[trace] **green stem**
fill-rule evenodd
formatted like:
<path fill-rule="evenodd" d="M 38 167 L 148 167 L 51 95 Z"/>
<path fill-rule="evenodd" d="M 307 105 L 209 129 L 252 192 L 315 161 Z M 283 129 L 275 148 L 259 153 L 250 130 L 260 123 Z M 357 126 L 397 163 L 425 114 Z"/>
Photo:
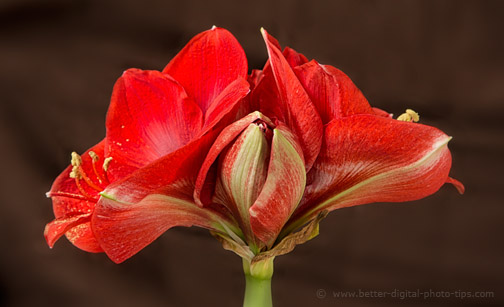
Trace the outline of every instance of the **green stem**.
<path fill-rule="evenodd" d="M 273 273 L 273 257 L 257 262 L 251 264 L 249 260 L 243 259 L 243 267 L 245 275 L 246 284 L 244 302 L 243 307 L 272 307 L 271 284 L 271 280 Z"/>

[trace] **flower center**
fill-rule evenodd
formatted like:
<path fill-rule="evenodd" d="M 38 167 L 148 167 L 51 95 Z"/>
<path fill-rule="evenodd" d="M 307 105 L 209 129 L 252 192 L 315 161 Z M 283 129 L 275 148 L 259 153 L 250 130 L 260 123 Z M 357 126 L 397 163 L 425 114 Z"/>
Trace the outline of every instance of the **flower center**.
<path fill-rule="evenodd" d="M 82 196 L 83 196 L 92 201 L 96 201 L 96 197 L 91 196 L 86 190 L 82 184 L 82 180 L 89 187 L 99 193 L 110 183 L 107 174 L 108 169 L 109 165 L 112 160 L 112 157 L 105 158 L 103 161 L 102 168 L 103 172 L 101 174 L 97 167 L 97 164 L 100 158 L 95 152 L 91 151 L 88 153 L 91 159 L 92 167 L 94 178 L 92 179 L 86 172 L 83 167 L 82 157 L 78 154 L 76 152 L 72 152 L 71 157 L 71 165 L 73 166 L 72 170 L 69 175 L 69 177 L 74 179 L 76 185 Z"/>
<path fill-rule="evenodd" d="M 259 129 L 264 135 L 269 144 L 271 143 L 272 137 L 272 129 L 268 124 L 268 123 L 261 119 L 258 119 L 254 121 L 254 124 L 258 126 Z"/>

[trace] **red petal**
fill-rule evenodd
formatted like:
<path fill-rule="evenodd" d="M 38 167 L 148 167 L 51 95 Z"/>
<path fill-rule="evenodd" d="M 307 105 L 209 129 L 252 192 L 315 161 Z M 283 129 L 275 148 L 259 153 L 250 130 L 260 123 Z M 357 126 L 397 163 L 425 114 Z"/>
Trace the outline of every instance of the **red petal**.
<path fill-rule="evenodd" d="M 284 106 L 286 122 L 291 129 L 296 133 L 302 146 L 307 170 L 310 169 L 319 152 L 322 141 L 323 128 L 321 119 L 311 100 L 281 52 L 274 42 L 277 41 L 264 30 L 262 31 L 267 47 L 269 56 L 269 60 L 278 91 L 279 96 Z"/>
<path fill-rule="evenodd" d="M 230 113 L 241 101 L 250 91 L 249 84 L 246 80 L 241 77 L 231 83 L 217 96 L 209 107 L 205 115 L 205 122 L 204 127 L 202 133 L 206 133 L 206 132 L 214 127 L 222 118 Z"/>
<path fill-rule="evenodd" d="M 257 119 L 262 119 L 273 127 L 273 123 L 269 119 L 258 112 L 254 112 L 228 126 L 221 132 L 209 151 L 199 171 L 195 186 L 194 195 L 195 202 L 201 207 L 209 205 L 215 185 L 215 179 L 213 175 L 208 178 L 210 169 L 220 154 L 242 131 Z"/>
<path fill-rule="evenodd" d="M 83 214 L 75 215 L 70 217 L 62 218 L 58 218 L 47 224 L 44 231 L 44 236 L 46 240 L 48 245 L 52 248 L 57 240 L 69 230 L 72 228 L 89 221 L 90 219 L 91 213 L 85 213 Z"/>
<path fill-rule="evenodd" d="M 92 220 L 92 226 L 102 247 L 111 260 L 117 263 L 123 262 L 144 248 L 170 228 L 177 226 L 197 226 L 217 230 L 216 221 L 210 211 L 197 207 L 191 200 L 165 194 L 151 194 L 136 203 L 126 203 L 101 197 Z"/>
<path fill-rule="evenodd" d="M 248 76 L 247 81 L 249 82 L 251 89 L 254 89 L 255 87 L 259 82 L 263 75 L 263 70 L 253 69 L 250 75 Z"/>
<path fill-rule="evenodd" d="M 275 119 L 285 123 L 288 119 L 288 111 L 285 105 L 280 98 L 277 86 L 270 65 L 266 65 L 265 69 L 256 81 L 257 83 L 248 98 L 248 103 L 251 112 L 254 110 L 260 110 L 261 113 L 274 120 Z"/>
<path fill-rule="evenodd" d="M 225 29 L 215 27 L 210 30 L 201 33 L 194 37 L 172 60 L 165 68 L 163 72 L 169 74 L 182 84 L 190 97 L 192 97 L 205 113 L 214 99 L 232 82 L 240 77 L 247 78 L 247 62 L 245 54 L 242 48 L 234 36 Z"/>
<path fill-rule="evenodd" d="M 291 67 L 295 67 L 304 64 L 308 62 L 308 59 L 302 54 L 297 52 L 293 49 L 289 47 L 285 47 L 283 53 L 284 56 L 287 61 Z"/>
<path fill-rule="evenodd" d="M 188 98 L 183 88 L 169 76 L 156 71 L 143 71 L 136 69 L 128 69 L 116 83 L 107 117 L 107 142 L 106 147 L 107 155 L 113 158 L 112 162 L 116 167 L 111 169 L 110 174 L 111 180 L 116 180 L 149 163 L 185 145 L 199 133 L 202 126 L 202 113 L 198 106 Z"/>
<path fill-rule="evenodd" d="M 216 135 L 214 131 L 136 171 L 124 179 L 112 184 L 102 193 L 102 197 L 96 206 L 92 221 L 92 226 L 100 245 L 113 261 L 118 262 L 123 261 L 137 252 L 150 243 L 166 230 L 174 226 L 186 226 L 195 225 L 203 227 L 210 227 L 207 220 L 206 215 L 210 212 L 207 208 L 203 211 L 193 203 L 193 197 L 194 183 L 202 162 L 210 146 Z"/>
<path fill-rule="evenodd" d="M 393 116 L 394 115 L 386 111 L 379 108 L 373 107 L 372 108 L 372 109 L 375 115 L 388 118 L 392 118 Z"/>
<path fill-rule="evenodd" d="M 68 230 L 65 235 L 70 242 L 74 245 L 85 251 L 90 252 L 96 253 L 100 252 L 104 252 L 104 251 L 99 244 L 93 232 L 91 225 L 91 215 L 88 220 L 85 222 Z"/>
<path fill-rule="evenodd" d="M 271 150 L 271 154 L 266 181 L 261 192 L 253 206 L 249 209 L 251 226 L 254 233 L 257 237 L 269 247 L 273 245 L 282 228 L 298 205 L 303 194 L 306 182 L 306 173 L 301 148 L 297 141 L 296 136 L 285 126 L 281 125 L 274 129 Z"/>
<path fill-rule="evenodd" d="M 326 128 L 324 144 L 319 158 L 309 174 L 312 183 L 307 187 L 304 198 L 292 221 L 299 219 L 306 221 L 323 209 L 333 210 L 339 208 L 375 202 L 400 202 L 420 199 L 436 192 L 447 180 L 451 164 L 451 155 L 446 145 L 450 138 L 438 129 L 423 125 L 367 115 L 356 115 L 332 121 Z"/>
<path fill-rule="evenodd" d="M 180 195 L 192 195 L 193 189 L 191 186 L 194 182 L 203 161 L 212 143 L 216 136 L 217 131 L 213 131 L 204 136 L 169 154 L 144 167 L 137 170 L 127 177 L 108 186 L 102 195 L 109 198 L 116 199 L 124 203 L 134 203 L 138 202 L 148 195 L 154 193 L 162 193 L 163 189 L 168 187 L 175 182 L 179 182 L 180 188 L 178 190 Z"/>
<path fill-rule="evenodd" d="M 79 180 L 80 188 L 76 185 L 76 180 L 69 177 L 73 167 L 70 165 L 57 177 L 50 190 L 47 194 L 52 199 L 55 218 L 51 223 L 47 224 L 45 233 L 46 239 L 50 247 L 65 233 L 68 239 L 77 247 L 86 251 L 93 252 L 99 252 L 101 251 L 95 238 L 89 227 L 89 215 L 93 212 L 98 196 L 98 190 L 92 188 L 82 179 Z M 106 182 L 100 183 L 98 176 L 103 179 L 105 175 L 101 166 L 104 160 L 104 141 L 102 141 L 81 155 L 82 163 L 82 168 L 86 176 L 96 185 L 105 188 Z M 92 160 L 89 154 L 91 150 L 100 158 L 95 164 L 97 175 L 94 170 Z"/>
<path fill-rule="evenodd" d="M 297 76 L 313 102 L 322 119 L 324 125 L 333 119 L 358 114 L 374 114 L 373 110 L 361 92 L 350 79 L 349 77 L 339 70 L 329 65 L 320 65 L 314 59 L 308 63 L 297 67 L 294 70 Z"/>

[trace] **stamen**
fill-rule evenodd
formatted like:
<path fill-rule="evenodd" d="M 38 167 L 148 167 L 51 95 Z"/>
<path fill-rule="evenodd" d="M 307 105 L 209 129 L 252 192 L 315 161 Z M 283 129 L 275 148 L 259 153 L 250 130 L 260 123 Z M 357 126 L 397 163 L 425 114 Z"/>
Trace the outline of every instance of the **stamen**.
<path fill-rule="evenodd" d="M 95 197 L 93 197 L 88 193 L 86 191 L 81 184 L 80 179 L 84 180 L 88 186 L 94 189 L 99 192 L 103 191 L 103 189 L 97 185 L 91 180 L 89 178 L 82 167 L 82 159 L 80 155 L 75 152 L 72 152 L 71 157 L 71 161 L 72 169 L 69 175 L 69 177 L 74 179 L 76 186 L 81 194 L 87 199 L 95 201 Z M 92 151 L 88 154 L 92 157 L 91 158 L 93 165 L 94 169 L 94 161 L 98 160 L 98 156 Z M 96 171 L 95 170 L 95 174 L 98 175 Z"/>
<path fill-rule="evenodd" d="M 77 166 L 77 167 L 81 165 L 82 164 L 82 160 L 80 155 L 75 152 L 72 152 L 71 155 L 71 165 L 75 167 Z"/>
<path fill-rule="evenodd" d="M 106 173 L 108 170 L 108 169 L 110 162 L 114 159 L 111 157 L 109 157 L 105 159 L 103 165 L 103 169 Z"/>
<path fill-rule="evenodd" d="M 80 179 L 81 177 L 80 170 L 79 172 L 79 167 L 77 166 L 73 166 L 72 170 L 69 175 L 70 178 Z"/>
<path fill-rule="evenodd" d="M 414 122 L 418 122 L 420 118 L 419 114 L 413 110 L 412 109 L 408 109 L 407 108 L 406 113 L 409 114 Z"/>
<path fill-rule="evenodd" d="M 75 152 L 72 152 L 71 155 L 71 165 L 73 166 L 72 170 L 69 175 L 71 179 L 72 178 L 80 179 L 81 176 L 78 167 L 82 164 L 82 160 L 80 156 L 80 155 Z"/>
<path fill-rule="evenodd" d="M 411 109 L 407 109 L 406 111 L 397 118 L 397 120 L 402 121 L 414 122 L 418 122 L 420 118 L 419 114 Z"/>
<path fill-rule="evenodd" d="M 94 198 L 86 192 L 82 186 L 81 186 L 79 178 L 75 177 L 75 182 L 77 187 L 83 196 L 89 199 L 94 201 Z"/>
<path fill-rule="evenodd" d="M 103 188 L 102 188 L 98 186 L 89 179 L 85 173 L 82 167 L 80 165 L 79 168 L 79 173 L 82 178 L 89 186 L 99 192 L 103 191 Z"/>
<path fill-rule="evenodd" d="M 99 157 L 95 152 L 91 151 L 90 150 L 89 154 L 91 158 L 93 171 L 100 184 L 104 184 L 103 183 L 105 180 L 108 184 L 108 180 L 106 180 L 101 176 L 97 170 L 96 165 L 96 163 L 99 159 Z"/>
<path fill-rule="evenodd" d="M 98 155 L 93 151 L 89 151 L 89 153 L 88 153 L 94 163 L 95 162 L 99 160 L 99 159 Z"/>

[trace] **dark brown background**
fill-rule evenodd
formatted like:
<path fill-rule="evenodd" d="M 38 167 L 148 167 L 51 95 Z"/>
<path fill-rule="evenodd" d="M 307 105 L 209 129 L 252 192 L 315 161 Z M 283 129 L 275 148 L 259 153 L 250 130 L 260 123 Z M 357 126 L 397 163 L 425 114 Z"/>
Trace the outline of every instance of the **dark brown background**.
<path fill-rule="evenodd" d="M 399 114 L 408 107 L 421 113 L 423 123 L 435 125 L 454 137 L 450 144 L 454 161 L 452 175 L 466 183 L 467 193 L 460 197 L 452 186 L 445 186 L 436 194 L 423 200 L 404 204 L 374 204 L 336 211 L 323 221 L 319 237 L 276 261 L 273 289 L 276 306 L 343 306 L 504 305 L 504 266 L 502 180 L 504 85 L 504 1 L 311 1 L 240 1 L 234 0 L 188 1 L 4 0 L 0 2 L 0 149 L 1 155 L 0 210 L 0 306 L 240 306 L 244 287 L 240 258 L 222 248 L 204 229 L 173 229 L 124 264 L 115 265 L 102 254 L 89 254 L 76 249 L 63 238 L 52 251 L 45 244 L 42 234 L 45 223 L 52 219 L 51 202 L 43 196 L 59 172 L 68 164 L 70 151 L 82 152 L 103 137 L 105 116 L 113 83 L 126 68 L 161 69 L 192 36 L 215 25 L 226 27 L 234 33 L 247 53 L 251 67 L 261 68 L 267 55 L 258 29 L 263 26 L 280 40 L 320 62 L 334 65 L 349 74 L 374 106 Z M 496 297 L 484 299 L 334 299 L 332 290 L 414 291 L 425 291 L 493 291 Z M 328 296 L 324 299 L 317 298 L 316 289 L 324 289 Z"/>

